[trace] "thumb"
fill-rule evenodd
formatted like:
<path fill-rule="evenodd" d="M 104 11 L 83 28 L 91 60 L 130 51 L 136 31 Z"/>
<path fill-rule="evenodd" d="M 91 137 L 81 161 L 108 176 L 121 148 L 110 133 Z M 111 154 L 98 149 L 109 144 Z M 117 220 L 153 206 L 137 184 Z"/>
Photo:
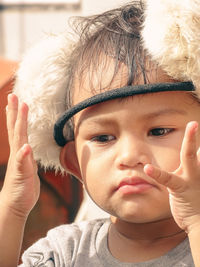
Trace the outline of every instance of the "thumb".
<path fill-rule="evenodd" d="M 165 186 L 169 189 L 176 192 L 182 192 L 184 187 L 184 180 L 172 173 L 164 171 L 150 164 L 148 164 L 144 166 L 144 172 L 149 176 L 155 180 L 159 183 Z"/>

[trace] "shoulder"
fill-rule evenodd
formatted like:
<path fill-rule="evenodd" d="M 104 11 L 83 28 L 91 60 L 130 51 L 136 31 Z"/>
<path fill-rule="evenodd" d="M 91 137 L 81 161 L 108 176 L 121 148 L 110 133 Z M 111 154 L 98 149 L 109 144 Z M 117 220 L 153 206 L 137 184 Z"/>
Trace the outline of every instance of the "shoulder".
<path fill-rule="evenodd" d="M 78 222 L 78 223 L 67 224 L 61 225 L 52 229 L 48 231 L 47 236 L 47 237 L 51 238 L 56 236 L 61 238 L 61 239 L 68 237 L 72 236 L 74 237 L 81 238 L 82 235 L 86 234 L 90 234 L 93 232 L 98 231 L 98 230 L 103 224 L 108 223 L 109 223 L 109 220 L 107 219 L 94 219 L 96 220 Z"/>
<path fill-rule="evenodd" d="M 63 225 L 56 227 L 52 229 L 47 233 L 46 237 L 42 238 L 30 247 L 24 254 L 22 258 L 24 265 L 21 266 L 34 266 L 30 264 L 35 264 L 36 260 L 40 264 L 52 260 L 55 262 L 55 265 L 44 265 L 46 266 L 60 266 L 61 262 L 65 266 L 70 266 L 76 260 L 77 254 L 86 249 L 85 247 L 91 248 L 95 246 L 95 242 L 96 236 L 102 226 L 109 223 L 109 219 L 98 219 L 96 220 L 88 221 L 84 221 L 79 223 L 75 223 Z M 60 264 L 56 265 L 56 262 Z M 33 265 L 36 266 L 41 266 L 39 265 Z"/>

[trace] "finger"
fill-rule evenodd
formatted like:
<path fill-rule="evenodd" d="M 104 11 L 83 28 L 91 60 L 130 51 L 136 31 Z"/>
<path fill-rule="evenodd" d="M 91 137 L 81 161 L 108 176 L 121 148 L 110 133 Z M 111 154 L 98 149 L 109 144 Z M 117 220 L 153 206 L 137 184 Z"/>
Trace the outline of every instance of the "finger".
<path fill-rule="evenodd" d="M 35 173 L 37 173 L 38 169 L 37 163 L 36 162 L 34 158 L 33 151 L 30 145 L 29 144 L 30 150 L 30 160 L 32 163 Z"/>
<path fill-rule="evenodd" d="M 159 183 L 165 186 L 173 191 L 180 192 L 183 190 L 184 182 L 181 178 L 176 176 L 172 173 L 167 172 L 153 166 L 149 164 L 146 164 L 144 168 L 144 172 L 149 176 L 154 179 Z"/>
<path fill-rule="evenodd" d="M 17 119 L 15 125 L 13 141 L 14 148 L 16 151 L 20 149 L 25 143 L 28 143 L 27 128 L 28 107 L 25 103 L 24 103 L 22 103 L 18 109 Z"/>
<path fill-rule="evenodd" d="M 32 150 L 29 144 L 24 144 L 21 149 L 17 152 L 16 157 L 17 166 L 16 166 L 18 171 L 21 173 L 23 173 L 23 176 L 26 176 L 33 175 L 33 172 L 35 172 L 35 168 L 33 163 L 34 163 L 32 159 Z"/>
<path fill-rule="evenodd" d="M 8 138 L 10 146 L 12 147 L 12 143 L 14 132 L 15 125 L 17 117 L 18 109 L 18 101 L 17 97 L 13 94 L 9 94 L 8 97 L 8 104 L 6 108 L 6 119 L 8 135 Z"/>
<path fill-rule="evenodd" d="M 192 121 L 187 124 L 184 137 L 183 140 L 180 154 L 181 158 L 181 165 L 183 169 L 184 170 L 185 170 L 189 173 L 193 172 L 195 167 L 197 166 L 197 152 L 196 135 L 198 128 L 198 123 L 194 121 Z"/>

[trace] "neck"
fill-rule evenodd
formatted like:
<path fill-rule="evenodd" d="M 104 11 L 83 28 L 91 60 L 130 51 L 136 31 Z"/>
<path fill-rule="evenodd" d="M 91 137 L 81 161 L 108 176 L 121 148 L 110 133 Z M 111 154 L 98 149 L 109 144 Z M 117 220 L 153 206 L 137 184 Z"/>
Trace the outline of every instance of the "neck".
<path fill-rule="evenodd" d="M 132 223 L 126 222 L 114 217 L 111 217 L 111 225 L 109 231 L 108 240 L 108 244 L 111 254 L 116 258 L 123 262 L 139 262 L 148 260 L 159 257 L 163 255 L 175 247 L 183 241 L 186 237 L 186 233 L 178 227 L 173 218 L 168 218 L 164 220 L 146 223 Z"/>
<path fill-rule="evenodd" d="M 167 239 L 172 238 L 176 236 L 182 235 L 186 236 L 185 232 L 180 228 L 178 226 L 174 220 L 173 217 L 166 218 L 162 220 L 144 223 L 131 223 L 124 221 L 121 220 L 115 217 L 111 217 L 111 220 L 113 227 L 116 231 L 120 235 L 131 240 L 146 241 L 153 242 L 158 241 L 162 239 Z"/>

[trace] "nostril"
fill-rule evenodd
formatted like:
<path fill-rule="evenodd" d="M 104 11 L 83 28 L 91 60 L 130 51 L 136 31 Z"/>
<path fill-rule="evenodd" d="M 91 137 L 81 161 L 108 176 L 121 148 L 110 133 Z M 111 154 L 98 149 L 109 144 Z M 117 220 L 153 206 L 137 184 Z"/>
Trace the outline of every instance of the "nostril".
<path fill-rule="evenodd" d="M 115 156 L 116 156 L 116 161 L 117 167 L 121 169 L 128 168 L 133 168 L 137 166 L 141 166 L 143 167 L 148 163 L 152 163 L 151 155 L 152 155 L 151 151 L 151 147 L 149 147 L 148 143 L 140 136 L 138 134 L 134 134 L 131 132 L 130 134 L 126 134 L 122 136 L 121 137 L 118 141 L 118 145 Z"/>
<path fill-rule="evenodd" d="M 134 167 L 139 166 L 143 167 L 147 164 L 152 162 L 146 157 L 148 156 L 134 156 L 134 155 L 130 157 L 126 156 L 125 158 L 125 156 L 121 156 L 121 157 L 117 159 L 117 162 L 118 168 L 122 169 L 127 168 L 136 168 Z"/>

